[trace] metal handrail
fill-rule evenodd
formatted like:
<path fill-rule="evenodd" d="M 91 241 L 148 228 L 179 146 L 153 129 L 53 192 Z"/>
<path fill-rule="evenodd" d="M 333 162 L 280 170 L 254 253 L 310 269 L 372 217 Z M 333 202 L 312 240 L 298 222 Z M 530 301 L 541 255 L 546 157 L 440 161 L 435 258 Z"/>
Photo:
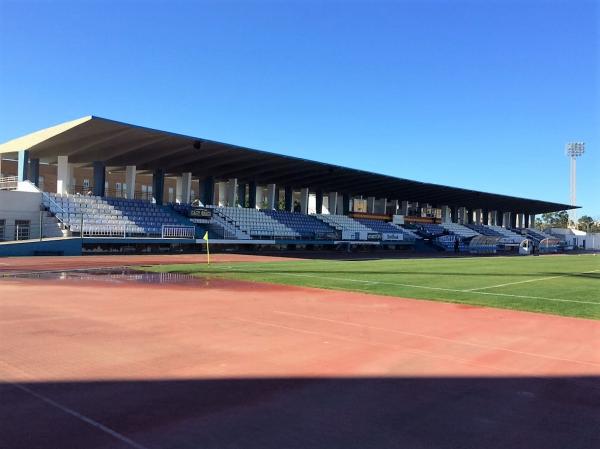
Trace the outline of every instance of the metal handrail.
<path fill-rule="evenodd" d="M 187 238 L 191 239 L 195 238 L 195 226 L 179 225 L 167 225 L 163 224 L 161 228 L 161 238 Z"/>
<path fill-rule="evenodd" d="M 42 191 L 43 200 L 42 201 L 42 205 L 44 205 L 44 199 L 48 200 L 48 202 L 53 204 L 62 214 L 66 214 L 67 212 L 60 206 L 50 196 L 47 192 Z M 56 215 L 56 212 L 52 212 L 52 210 L 49 212 L 53 213 L 54 217 L 66 227 L 68 226 L 64 221 L 64 220 Z"/>
<path fill-rule="evenodd" d="M 5 177 L 0 177 L 0 190 L 13 190 L 17 188 L 18 186 L 18 177 L 16 176 L 9 176 Z"/>

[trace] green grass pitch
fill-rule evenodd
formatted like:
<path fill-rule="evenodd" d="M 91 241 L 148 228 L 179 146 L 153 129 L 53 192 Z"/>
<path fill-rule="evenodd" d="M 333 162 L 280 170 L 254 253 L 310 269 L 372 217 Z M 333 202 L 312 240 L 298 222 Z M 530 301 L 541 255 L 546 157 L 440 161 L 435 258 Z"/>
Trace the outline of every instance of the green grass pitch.
<path fill-rule="evenodd" d="M 362 292 L 399 297 L 432 300 L 546 313 L 585 318 L 600 319 L 600 256 L 590 255 L 520 257 L 439 258 L 433 259 L 385 259 L 354 261 L 310 260 L 256 263 L 167 265 L 143 268 L 148 271 L 189 273 L 194 275 L 291 285 Z"/>

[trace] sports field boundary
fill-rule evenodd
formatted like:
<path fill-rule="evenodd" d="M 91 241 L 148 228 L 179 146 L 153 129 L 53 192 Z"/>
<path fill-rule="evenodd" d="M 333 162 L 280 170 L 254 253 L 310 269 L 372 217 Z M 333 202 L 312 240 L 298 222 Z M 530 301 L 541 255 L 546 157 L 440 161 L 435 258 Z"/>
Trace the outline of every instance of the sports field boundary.
<path fill-rule="evenodd" d="M 518 298 L 523 299 L 534 299 L 550 301 L 595 305 L 600 306 L 600 302 L 584 301 L 560 298 L 551 298 L 536 296 L 508 294 L 506 293 L 482 292 L 470 289 L 454 289 L 442 287 L 435 287 L 412 284 L 385 282 L 387 281 L 373 281 L 323 276 L 295 273 L 280 273 L 263 270 L 256 270 L 257 273 L 263 273 L 282 277 L 286 276 L 312 278 L 317 279 L 337 281 L 360 283 L 368 285 L 386 285 L 413 288 L 431 290 L 444 291 L 456 293 L 462 293 L 482 295 L 501 296 Z M 233 272 L 239 271 L 230 266 L 218 266 L 219 269 L 227 269 Z M 334 290 L 346 290 L 351 291 L 353 290 L 333 287 L 316 287 Z M 570 276 L 574 275 L 600 271 L 600 270 L 595 270 L 591 271 L 565 275 Z"/>

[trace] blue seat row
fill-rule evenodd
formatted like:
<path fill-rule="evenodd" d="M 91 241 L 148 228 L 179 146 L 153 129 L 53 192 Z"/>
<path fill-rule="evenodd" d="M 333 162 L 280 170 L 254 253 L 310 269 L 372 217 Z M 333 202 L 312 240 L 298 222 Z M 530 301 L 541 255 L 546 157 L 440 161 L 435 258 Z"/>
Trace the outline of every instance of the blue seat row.
<path fill-rule="evenodd" d="M 482 235 L 488 236 L 501 237 L 502 237 L 502 234 L 484 225 L 478 224 L 469 224 L 471 225 L 466 225 L 466 226 Z"/>
<path fill-rule="evenodd" d="M 371 229 L 376 232 L 383 233 L 397 233 L 402 232 L 398 228 L 387 222 L 382 221 L 378 220 L 368 219 L 355 219 Z"/>
<path fill-rule="evenodd" d="M 83 218 L 84 225 L 112 228 L 119 227 L 132 230 L 132 232 L 149 235 L 161 235 L 163 225 L 174 226 L 194 226 L 189 220 L 175 213 L 169 208 L 140 200 L 107 198 L 66 195 L 61 196 L 49 195 L 45 200 L 45 205 L 61 220 L 67 224 L 80 226 Z"/>
<path fill-rule="evenodd" d="M 329 234 L 331 235 L 336 233 L 335 229 L 323 222 L 310 215 L 276 210 L 260 210 L 265 214 L 276 220 L 291 229 L 300 234 L 301 238 L 310 239 L 318 238 L 327 236 Z"/>

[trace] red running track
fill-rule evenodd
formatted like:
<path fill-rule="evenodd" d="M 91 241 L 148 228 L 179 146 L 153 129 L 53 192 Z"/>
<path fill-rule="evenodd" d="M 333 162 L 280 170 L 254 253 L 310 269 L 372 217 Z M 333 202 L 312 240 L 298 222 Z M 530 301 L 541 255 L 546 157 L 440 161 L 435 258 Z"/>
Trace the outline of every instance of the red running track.
<path fill-rule="evenodd" d="M 252 283 L 209 280 L 180 284 L 147 284 L 123 280 L 7 280 L 0 280 L 0 448 L 262 448 L 592 448 L 600 446 L 600 322 L 596 321 L 352 293 Z"/>

